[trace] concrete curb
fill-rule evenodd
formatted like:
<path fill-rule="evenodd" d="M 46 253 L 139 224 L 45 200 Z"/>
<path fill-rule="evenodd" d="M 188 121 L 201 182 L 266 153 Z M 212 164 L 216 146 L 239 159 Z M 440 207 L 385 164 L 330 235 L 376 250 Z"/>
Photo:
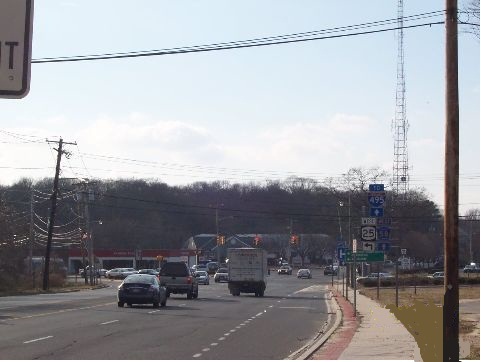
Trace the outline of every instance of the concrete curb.
<path fill-rule="evenodd" d="M 333 296 L 331 291 L 330 294 L 330 302 L 331 303 L 327 302 L 328 312 L 328 320 L 323 328 L 316 337 L 315 337 L 304 346 L 299 349 L 287 357 L 286 360 L 306 360 L 322 346 L 338 328 L 342 321 L 342 311 L 335 298 Z M 335 310 L 335 321 L 333 325 L 330 329 L 325 332 L 323 331 L 324 327 L 329 325 L 333 314 L 331 310 Z M 321 338 L 319 338 L 319 334 L 323 334 Z"/>

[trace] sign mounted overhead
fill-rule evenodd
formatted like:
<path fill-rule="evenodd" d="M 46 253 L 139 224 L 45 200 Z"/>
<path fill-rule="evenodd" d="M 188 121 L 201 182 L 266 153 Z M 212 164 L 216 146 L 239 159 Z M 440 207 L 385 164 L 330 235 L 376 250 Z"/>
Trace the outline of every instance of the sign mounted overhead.
<path fill-rule="evenodd" d="M 33 0 L 0 0 L 0 98 L 23 98 L 28 94 L 30 81 L 31 46 L 32 40 L 33 16 Z"/>

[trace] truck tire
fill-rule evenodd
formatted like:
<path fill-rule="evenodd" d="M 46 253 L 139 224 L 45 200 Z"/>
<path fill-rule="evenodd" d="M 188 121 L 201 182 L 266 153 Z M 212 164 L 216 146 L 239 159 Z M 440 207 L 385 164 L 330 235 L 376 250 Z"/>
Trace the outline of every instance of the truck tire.
<path fill-rule="evenodd" d="M 193 298 L 193 292 L 191 291 L 190 290 L 187 294 L 187 299 L 189 299 L 189 300 Z"/>
<path fill-rule="evenodd" d="M 265 290 L 261 289 L 258 294 L 259 294 L 259 297 L 264 297 L 264 291 Z"/>

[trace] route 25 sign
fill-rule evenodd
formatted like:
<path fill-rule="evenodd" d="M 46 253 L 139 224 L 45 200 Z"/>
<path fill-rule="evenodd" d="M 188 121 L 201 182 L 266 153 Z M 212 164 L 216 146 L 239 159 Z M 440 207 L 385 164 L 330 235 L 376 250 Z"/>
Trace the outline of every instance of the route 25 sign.
<path fill-rule="evenodd" d="M 364 241 L 375 241 L 376 239 L 376 227 L 374 226 L 362 226 L 361 229 L 361 240 Z"/>

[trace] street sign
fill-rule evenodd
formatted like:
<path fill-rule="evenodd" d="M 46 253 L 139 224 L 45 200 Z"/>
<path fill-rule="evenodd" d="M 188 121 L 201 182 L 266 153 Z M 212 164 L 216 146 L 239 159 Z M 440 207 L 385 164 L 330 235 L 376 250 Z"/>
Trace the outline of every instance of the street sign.
<path fill-rule="evenodd" d="M 383 206 L 385 202 L 386 194 L 385 192 L 369 192 L 368 195 L 368 200 L 369 204 L 373 207 L 381 207 Z"/>
<path fill-rule="evenodd" d="M 383 217 L 384 215 L 384 209 L 381 207 L 371 207 L 370 210 L 370 216 L 373 217 Z"/>
<path fill-rule="evenodd" d="M 407 249 L 401 249 L 401 253 L 402 255 L 406 255 L 407 251 Z"/>
<path fill-rule="evenodd" d="M 356 262 L 367 262 L 384 261 L 384 253 L 382 252 L 368 252 L 364 251 L 360 252 L 360 251 L 356 253 Z M 347 250 L 346 253 L 346 262 L 351 263 L 354 261 L 354 257 L 352 252 L 350 251 L 352 250 Z"/>
<path fill-rule="evenodd" d="M 369 252 L 374 252 L 376 249 L 376 243 L 372 241 L 363 241 L 362 246 L 363 244 L 363 250 Z"/>
<path fill-rule="evenodd" d="M 352 246 L 352 250 L 355 254 L 357 251 L 357 240 L 355 239 L 353 239 Z"/>
<path fill-rule="evenodd" d="M 374 226 L 362 226 L 361 229 L 361 240 L 364 241 L 375 241 L 376 239 L 376 227 Z"/>
<path fill-rule="evenodd" d="M 391 243 L 389 242 L 377 242 L 376 245 L 376 251 L 381 251 L 386 252 L 384 251 L 389 251 L 391 247 Z"/>
<path fill-rule="evenodd" d="M 392 218 L 390 217 L 380 217 L 378 218 L 377 219 L 377 225 L 391 225 L 392 223 Z"/>
<path fill-rule="evenodd" d="M 33 5 L 34 0 L 2 0 L 0 3 L 0 98 L 22 98 L 26 96 L 29 90 L 30 80 L 31 46 L 32 41 Z"/>
<path fill-rule="evenodd" d="M 374 217 L 365 217 L 361 218 L 361 225 L 369 225 L 373 226 L 377 224 L 377 219 Z"/>
<path fill-rule="evenodd" d="M 375 192 L 378 191 L 384 191 L 384 184 L 369 184 L 369 191 Z"/>
<path fill-rule="evenodd" d="M 385 241 L 390 239 L 390 228 L 386 226 L 382 226 L 377 228 L 377 240 Z"/>
<path fill-rule="evenodd" d="M 347 248 L 343 247 L 338 247 L 337 250 L 337 256 L 339 260 L 343 261 L 345 260 L 345 256 Z"/>

